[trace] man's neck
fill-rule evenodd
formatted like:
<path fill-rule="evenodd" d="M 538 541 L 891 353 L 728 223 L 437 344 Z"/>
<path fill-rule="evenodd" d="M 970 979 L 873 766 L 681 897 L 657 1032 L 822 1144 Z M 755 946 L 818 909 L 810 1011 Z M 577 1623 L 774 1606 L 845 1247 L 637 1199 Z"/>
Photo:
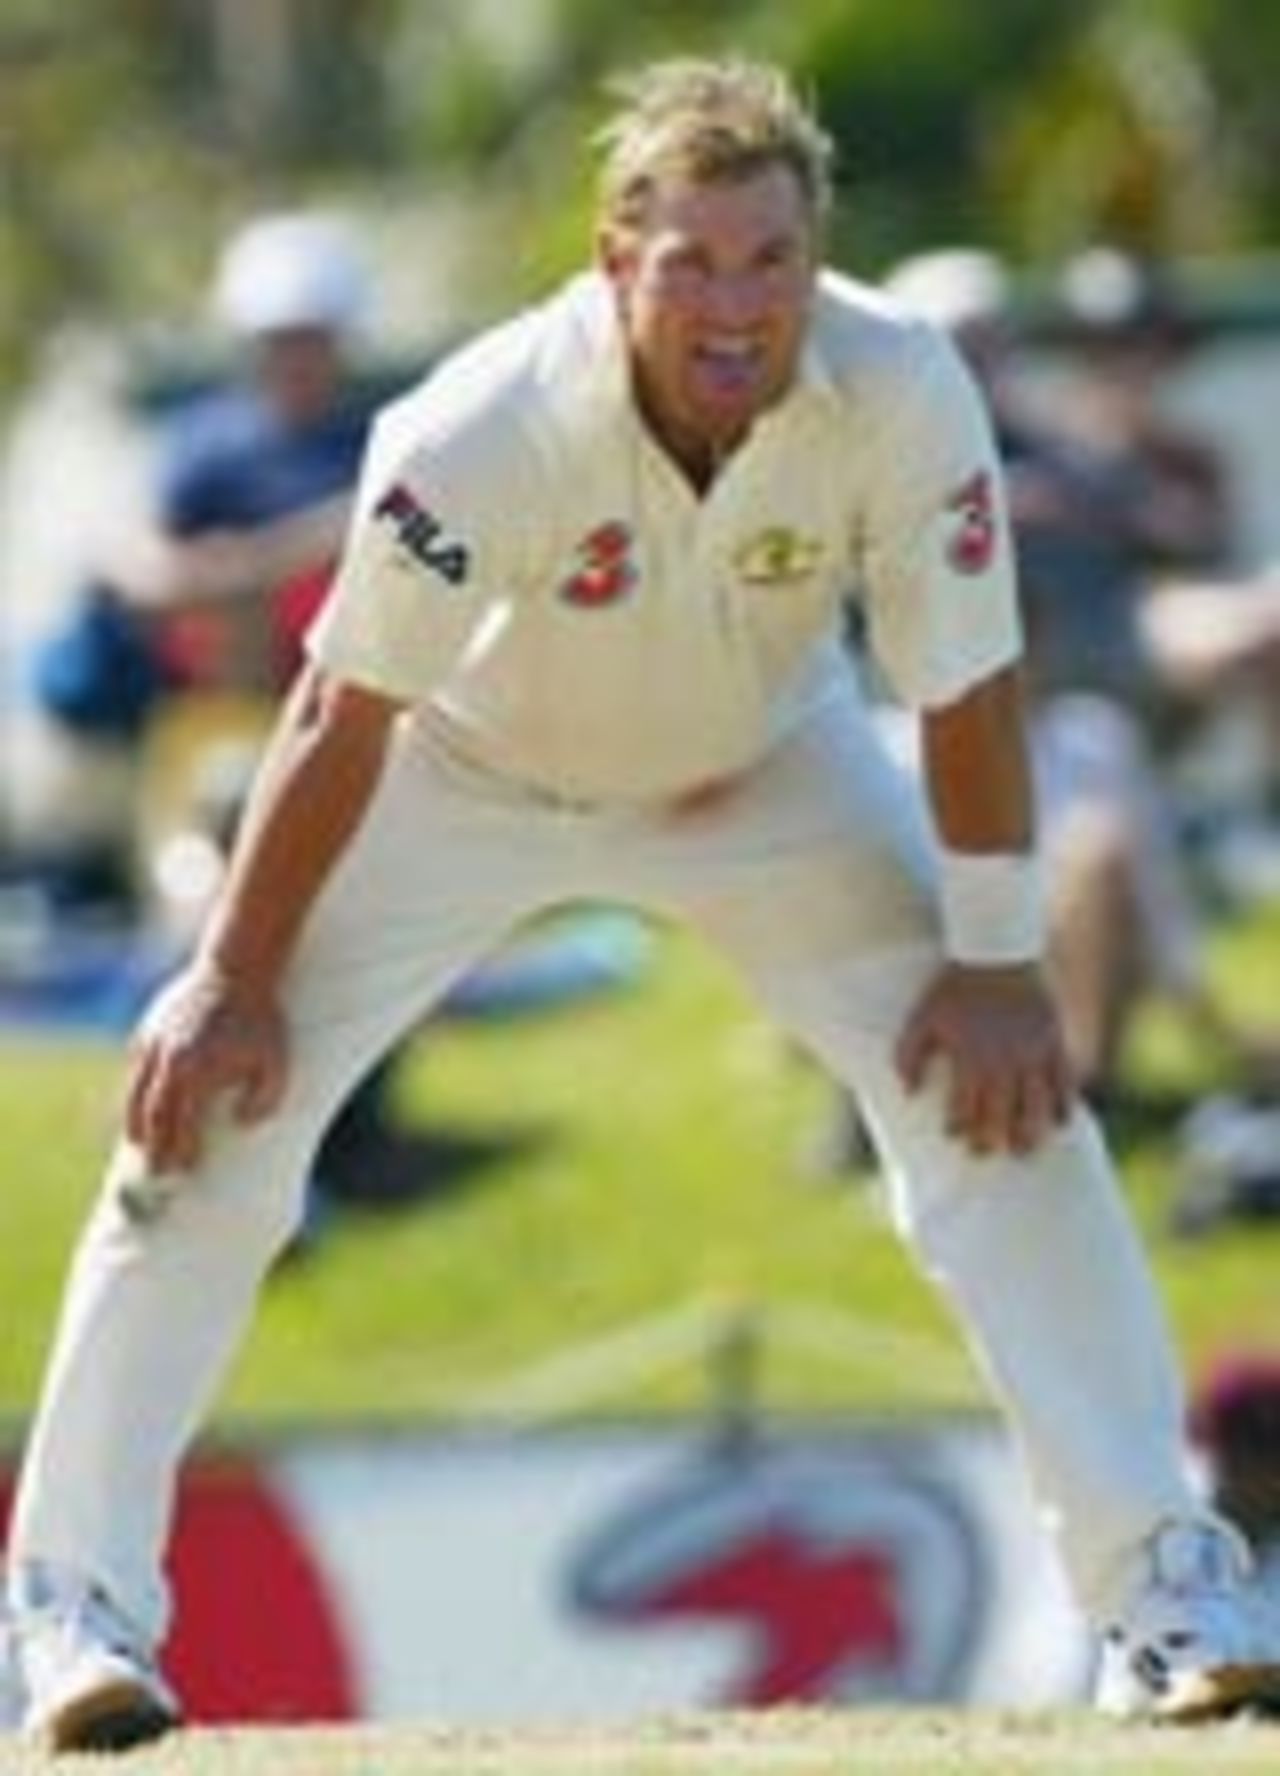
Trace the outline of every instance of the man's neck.
<path fill-rule="evenodd" d="M 641 379 L 637 377 L 634 384 L 636 402 L 642 422 L 659 449 L 671 460 L 700 496 L 708 492 L 733 454 L 744 444 L 749 432 L 733 438 L 711 436 L 682 426 L 657 412 L 654 403 L 648 399 Z"/>

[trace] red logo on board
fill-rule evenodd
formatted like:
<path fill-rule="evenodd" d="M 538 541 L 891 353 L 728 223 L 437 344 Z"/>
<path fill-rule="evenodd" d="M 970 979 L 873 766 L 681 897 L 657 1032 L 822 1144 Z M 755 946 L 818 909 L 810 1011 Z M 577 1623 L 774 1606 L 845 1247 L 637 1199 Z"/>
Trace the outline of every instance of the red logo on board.
<path fill-rule="evenodd" d="M 695 1466 L 674 1480 L 640 1494 L 599 1525 L 576 1551 L 568 1576 L 570 1598 L 585 1617 L 620 1627 L 674 1623 L 720 1624 L 734 1633 L 735 1668 L 708 1701 L 729 1707 L 863 1699 L 935 1699 L 962 1694 L 968 1659 L 976 1641 L 985 1597 L 976 1536 L 960 1501 L 932 1477 L 893 1462 L 806 1460 L 769 1452 Z"/>

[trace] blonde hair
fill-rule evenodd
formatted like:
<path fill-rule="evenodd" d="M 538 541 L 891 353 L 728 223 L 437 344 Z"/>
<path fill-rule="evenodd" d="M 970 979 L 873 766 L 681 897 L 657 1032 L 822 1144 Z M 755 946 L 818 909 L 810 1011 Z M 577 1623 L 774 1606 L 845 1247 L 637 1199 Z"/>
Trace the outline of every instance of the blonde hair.
<path fill-rule="evenodd" d="M 598 216 L 607 225 L 628 230 L 641 224 L 654 187 L 667 175 L 698 183 L 739 180 L 778 164 L 793 172 L 816 223 L 822 222 L 830 203 L 833 144 L 780 68 L 735 57 L 721 60 L 683 58 L 658 62 L 609 84 L 618 108 L 595 138 L 602 155 L 598 197 Z"/>

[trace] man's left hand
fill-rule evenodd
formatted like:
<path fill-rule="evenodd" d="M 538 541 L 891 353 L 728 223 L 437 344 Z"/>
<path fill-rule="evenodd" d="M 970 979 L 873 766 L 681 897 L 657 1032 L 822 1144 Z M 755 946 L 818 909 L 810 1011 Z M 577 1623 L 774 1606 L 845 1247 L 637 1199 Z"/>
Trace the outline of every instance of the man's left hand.
<path fill-rule="evenodd" d="M 980 967 L 949 963 L 938 973 L 909 1017 L 896 1048 L 897 1070 L 910 1092 L 920 1090 L 939 1061 L 947 1070 L 946 1123 L 948 1133 L 976 1154 L 1032 1152 L 1070 1113 L 1076 1090 L 1053 1001 L 1040 969 L 1032 965 Z"/>

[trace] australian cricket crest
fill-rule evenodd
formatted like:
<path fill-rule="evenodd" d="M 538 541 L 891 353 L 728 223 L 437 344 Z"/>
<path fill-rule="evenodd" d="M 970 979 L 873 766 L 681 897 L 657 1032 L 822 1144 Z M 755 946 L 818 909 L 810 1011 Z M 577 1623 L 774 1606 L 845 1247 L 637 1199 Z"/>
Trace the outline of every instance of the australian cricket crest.
<path fill-rule="evenodd" d="M 823 544 L 816 538 L 805 535 L 786 525 L 775 524 L 758 531 L 737 547 L 733 557 L 734 568 L 740 580 L 751 587 L 784 587 L 810 579 L 817 569 L 823 554 Z"/>

